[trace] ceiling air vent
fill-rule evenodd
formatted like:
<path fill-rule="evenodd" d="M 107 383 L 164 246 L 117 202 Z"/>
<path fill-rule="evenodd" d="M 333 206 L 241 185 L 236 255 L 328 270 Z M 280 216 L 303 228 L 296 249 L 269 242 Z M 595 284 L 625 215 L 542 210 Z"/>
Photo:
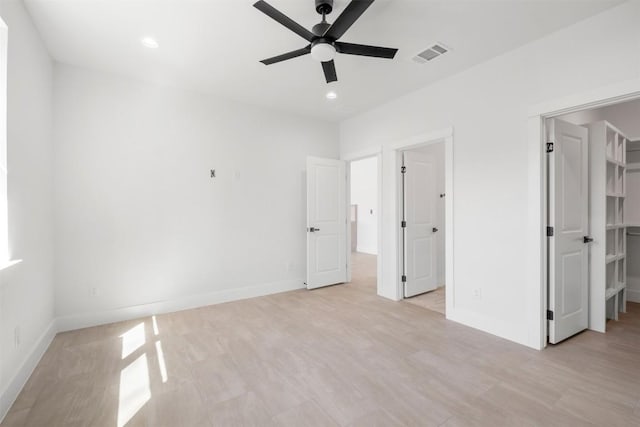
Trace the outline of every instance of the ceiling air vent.
<path fill-rule="evenodd" d="M 422 64 L 426 63 L 448 52 L 450 49 L 439 43 L 437 43 L 423 51 L 419 53 L 411 59 L 415 62 Z"/>

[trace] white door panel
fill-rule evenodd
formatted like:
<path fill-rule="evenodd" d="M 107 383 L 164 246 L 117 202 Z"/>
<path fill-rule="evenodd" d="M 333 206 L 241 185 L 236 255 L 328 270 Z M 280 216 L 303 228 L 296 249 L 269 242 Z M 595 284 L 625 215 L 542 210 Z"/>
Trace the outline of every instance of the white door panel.
<path fill-rule="evenodd" d="M 345 163 L 339 160 L 308 157 L 307 164 L 307 288 L 311 289 L 345 282 L 347 273 L 346 264 L 346 184 Z"/>
<path fill-rule="evenodd" d="M 549 309 L 553 314 L 553 320 L 549 320 L 549 343 L 557 343 L 583 330 L 588 328 L 588 297 L 589 289 L 588 266 L 589 246 L 584 239 L 589 233 L 588 208 L 588 132 L 586 128 L 555 119 L 548 121 L 549 140 L 554 142 L 554 151 L 549 154 L 549 224 L 553 229 L 553 236 L 549 238 Z"/>
<path fill-rule="evenodd" d="M 407 151 L 403 155 L 403 163 L 405 167 L 404 204 L 406 224 L 405 233 L 405 261 L 406 280 L 404 288 L 405 298 L 437 289 L 437 272 L 435 267 L 437 263 L 436 234 L 436 170 L 433 157 L 424 153 Z"/>
<path fill-rule="evenodd" d="M 432 259 L 434 256 L 434 248 L 435 238 L 431 237 L 427 237 L 422 239 L 416 239 L 413 244 L 412 262 L 413 270 L 413 275 L 416 280 L 428 279 L 432 278 L 434 273 L 433 270 Z"/>

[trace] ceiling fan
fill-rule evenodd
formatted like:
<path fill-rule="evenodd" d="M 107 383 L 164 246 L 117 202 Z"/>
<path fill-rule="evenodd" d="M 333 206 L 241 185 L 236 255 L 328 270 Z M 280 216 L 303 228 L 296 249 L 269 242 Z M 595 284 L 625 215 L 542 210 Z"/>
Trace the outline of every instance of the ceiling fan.
<path fill-rule="evenodd" d="M 375 0 L 352 0 L 332 25 L 326 21 L 326 15 L 330 14 L 333 9 L 333 0 L 315 0 L 316 12 L 322 15 L 322 21 L 314 26 L 311 32 L 285 15 L 263 0 L 255 2 L 254 7 L 311 43 L 303 48 L 260 61 L 265 65 L 269 65 L 308 54 L 321 63 L 327 83 L 338 81 L 334 60 L 336 53 L 393 59 L 398 49 L 347 43 L 338 41 L 344 34 L 367 9 Z"/>

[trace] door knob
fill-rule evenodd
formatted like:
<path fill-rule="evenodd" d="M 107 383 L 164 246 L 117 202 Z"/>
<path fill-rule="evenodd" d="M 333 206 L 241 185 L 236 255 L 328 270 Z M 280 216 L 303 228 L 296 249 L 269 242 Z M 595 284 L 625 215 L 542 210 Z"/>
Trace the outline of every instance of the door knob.
<path fill-rule="evenodd" d="M 585 244 L 593 242 L 595 240 L 592 237 L 588 236 L 584 236 L 583 239 L 583 241 Z"/>
<path fill-rule="evenodd" d="M 433 234 L 434 233 L 435 233 L 439 231 L 438 228 L 434 227 L 432 229 Z"/>
<path fill-rule="evenodd" d="M 319 231 L 321 230 L 319 228 L 311 227 L 307 230 L 310 232 L 314 232 Z"/>

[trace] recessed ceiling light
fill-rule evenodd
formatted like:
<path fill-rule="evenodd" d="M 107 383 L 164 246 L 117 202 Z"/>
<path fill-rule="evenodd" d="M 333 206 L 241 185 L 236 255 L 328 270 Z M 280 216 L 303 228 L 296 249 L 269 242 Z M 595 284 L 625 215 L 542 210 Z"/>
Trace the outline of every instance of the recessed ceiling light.
<path fill-rule="evenodd" d="M 141 44 L 145 47 L 152 49 L 155 49 L 159 47 L 158 43 L 154 38 L 150 37 L 145 37 L 141 39 Z"/>
<path fill-rule="evenodd" d="M 337 93 L 333 91 L 329 91 L 326 95 L 326 98 L 330 100 L 333 100 L 337 98 Z"/>

